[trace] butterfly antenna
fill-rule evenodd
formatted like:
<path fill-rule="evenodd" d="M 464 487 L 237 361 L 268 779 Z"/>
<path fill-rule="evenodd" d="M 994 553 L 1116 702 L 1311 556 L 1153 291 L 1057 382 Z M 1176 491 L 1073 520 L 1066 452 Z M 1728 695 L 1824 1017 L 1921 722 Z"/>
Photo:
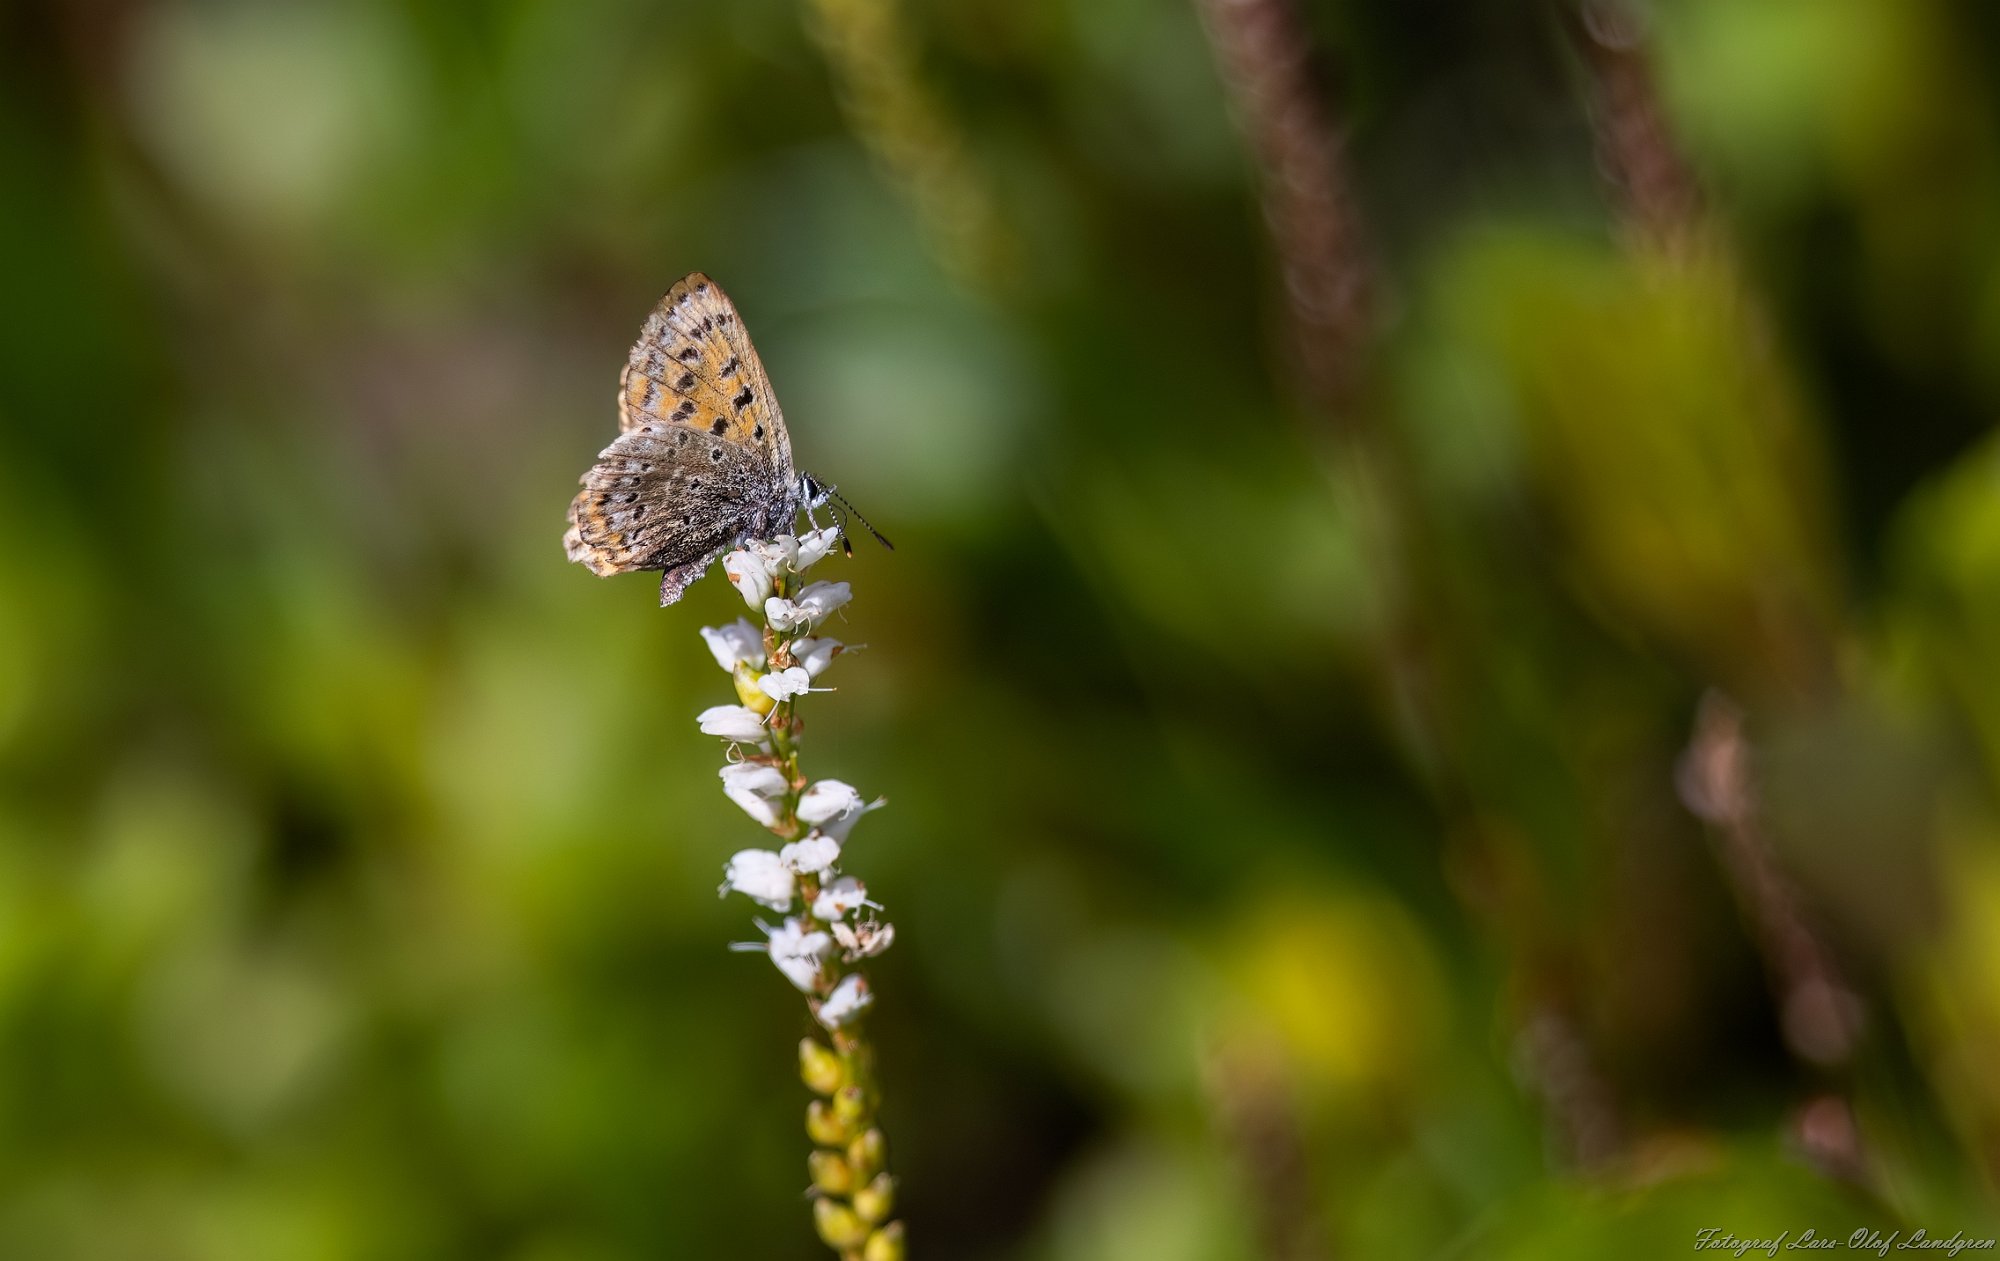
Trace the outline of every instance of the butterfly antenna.
<path fill-rule="evenodd" d="M 869 523 L 866 517 L 857 510 L 846 500 L 836 492 L 829 492 L 833 498 L 851 515 L 862 524 L 867 531 L 887 550 L 895 551 L 893 544 Z"/>
<path fill-rule="evenodd" d="M 849 514 L 841 509 L 838 505 L 831 505 L 831 510 L 836 517 L 839 529 L 839 540 L 844 558 L 852 559 L 854 552 L 848 530 L 848 520 Z"/>

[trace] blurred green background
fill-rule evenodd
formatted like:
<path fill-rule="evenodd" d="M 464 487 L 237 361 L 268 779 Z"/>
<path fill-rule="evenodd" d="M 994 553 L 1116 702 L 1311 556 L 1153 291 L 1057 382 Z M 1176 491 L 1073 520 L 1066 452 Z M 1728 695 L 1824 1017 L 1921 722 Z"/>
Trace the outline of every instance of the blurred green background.
<path fill-rule="evenodd" d="M 855 586 L 834 695 L 814 699 L 807 768 L 889 796 L 848 855 L 898 925 L 873 1022 L 915 1256 L 1049 1261 L 1685 1255 L 1697 1232 L 2000 1231 L 2000 455 L 1988 430 L 2000 385 L 2000 10 L 1973 0 L 1671 0 L 1582 19 L 1555 0 L 1312 0 L 1272 29 L 1270 0 L 738 1 L 80 0 L 8 5 L 0 23 L 0 1257 L 58 1261 L 810 1257 L 794 994 L 753 955 L 745 903 L 713 896 L 724 858 L 759 835 L 721 794 L 695 712 L 731 698 L 694 631 L 740 610 L 714 576 L 665 613 L 648 578 L 600 581 L 563 561 L 559 540 L 575 478 L 614 432 L 617 370 L 649 306 L 685 270 L 709 271 L 744 309 L 808 469 L 840 486 L 899 546 L 826 563 Z M 1287 214 L 1286 143 L 1344 133 L 1324 171 L 1349 232 Z M 1355 280 L 1357 320 L 1312 322 L 1297 276 Z"/>

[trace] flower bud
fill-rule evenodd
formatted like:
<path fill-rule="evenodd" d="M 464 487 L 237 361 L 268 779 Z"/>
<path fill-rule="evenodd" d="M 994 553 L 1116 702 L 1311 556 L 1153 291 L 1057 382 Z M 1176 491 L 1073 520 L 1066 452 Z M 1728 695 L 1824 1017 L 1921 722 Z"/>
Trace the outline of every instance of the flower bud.
<path fill-rule="evenodd" d="M 776 705 L 777 701 L 758 686 L 760 674 L 746 663 L 739 662 L 732 671 L 732 678 L 737 695 L 744 706 L 760 715 L 768 714 Z"/>
<path fill-rule="evenodd" d="M 830 1247 L 837 1250 L 858 1248 L 870 1237 L 869 1227 L 846 1205 L 830 1198 L 821 1198 L 814 1201 L 813 1209 L 816 1228 L 821 1239 Z"/>
<path fill-rule="evenodd" d="M 903 1226 L 901 1222 L 893 1222 L 874 1232 L 869 1238 L 862 1252 L 862 1261 L 905 1261 L 906 1250 Z"/>
<path fill-rule="evenodd" d="M 821 1095 L 830 1095 L 842 1088 L 846 1080 L 845 1066 L 839 1055 L 809 1036 L 801 1040 L 799 1051 L 801 1078 L 808 1088 Z"/>
<path fill-rule="evenodd" d="M 844 1123 L 851 1124 L 862 1122 L 866 1116 L 868 1104 L 866 1092 L 860 1086 L 850 1085 L 841 1089 L 833 1096 L 832 1103 L 833 1111 Z"/>
<path fill-rule="evenodd" d="M 846 1196 L 854 1190 L 855 1181 L 847 1163 L 837 1152 L 817 1150 L 808 1155 L 808 1170 L 813 1186 L 827 1195 Z"/>
<path fill-rule="evenodd" d="M 829 1147 L 838 1147 L 848 1142 L 852 1135 L 852 1128 L 849 1122 L 839 1117 L 825 1100 L 814 1099 L 807 1107 L 805 1127 L 808 1135 L 814 1143 Z"/>
<path fill-rule="evenodd" d="M 856 1180 L 865 1181 L 871 1179 L 886 1166 L 886 1139 L 880 1128 L 872 1128 L 853 1139 L 846 1151 L 847 1162 Z"/>
<path fill-rule="evenodd" d="M 872 1225 L 882 1223 L 893 1212 L 895 1181 L 889 1174 L 883 1173 L 878 1175 L 866 1186 L 854 1192 L 852 1198 L 854 1211 L 864 1220 Z"/>

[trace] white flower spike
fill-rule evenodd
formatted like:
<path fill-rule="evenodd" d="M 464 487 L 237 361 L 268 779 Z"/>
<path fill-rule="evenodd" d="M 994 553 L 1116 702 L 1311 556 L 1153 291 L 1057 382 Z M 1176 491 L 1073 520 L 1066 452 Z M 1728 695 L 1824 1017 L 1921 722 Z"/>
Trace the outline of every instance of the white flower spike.
<path fill-rule="evenodd" d="M 808 1039 L 800 1050 L 805 1081 L 823 1096 L 808 1113 L 807 1131 L 817 1137 L 822 1111 L 838 1103 L 843 1134 L 878 1135 L 871 1094 L 841 1087 L 840 1056 L 868 1051 L 857 1023 L 875 997 L 860 965 L 889 948 L 896 934 L 860 879 L 841 871 L 847 837 L 859 817 L 883 804 L 837 778 L 807 783 L 800 769 L 799 746 L 803 730 L 793 703 L 806 694 L 831 690 L 815 682 L 847 646 L 814 630 L 852 599 L 847 582 L 805 582 L 802 574 L 844 541 L 838 525 L 762 541 L 748 541 L 722 558 L 726 576 L 753 613 L 723 626 L 700 629 L 706 648 L 731 679 L 739 703 L 708 708 L 698 717 L 703 732 L 730 740 L 729 761 L 718 773 L 725 795 L 779 839 L 730 856 L 719 893 L 739 893 L 785 917 L 777 926 L 757 921 L 764 940 L 730 948 L 764 953 L 790 984 L 803 993 L 816 1022 L 839 1035 L 840 1057 L 817 1039 Z M 863 1212 L 862 1192 L 880 1199 L 888 1174 L 880 1169 L 879 1143 L 872 1154 L 867 1188 L 820 1192 L 879 1231 L 867 1239 L 873 1256 L 877 1237 L 893 1245 L 888 1255 L 900 1255 L 899 1225 Z M 834 1064 L 834 1077 L 812 1071 L 814 1054 Z M 802 479 L 808 497 L 819 493 Z"/>

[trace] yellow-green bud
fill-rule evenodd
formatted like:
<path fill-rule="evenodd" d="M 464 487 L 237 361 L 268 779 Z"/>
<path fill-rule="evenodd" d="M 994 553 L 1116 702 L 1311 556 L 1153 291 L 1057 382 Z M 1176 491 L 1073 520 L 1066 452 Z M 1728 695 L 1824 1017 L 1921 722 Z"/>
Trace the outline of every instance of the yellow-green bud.
<path fill-rule="evenodd" d="M 732 672 L 733 682 L 738 696 L 744 706 L 761 715 L 768 714 L 776 705 L 776 700 L 758 686 L 759 674 L 746 663 L 739 662 Z"/>
<path fill-rule="evenodd" d="M 871 1224 L 879 1224 L 889 1217 L 893 1210 L 895 1181 L 886 1172 L 876 1176 L 867 1186 L 855 1191 L 852 1198 L 855 1212 L 863 1219 Z"/>
<path fill-rule="evenodd" d="M 805 1129 L 814 1143 L 828 1147 L 839 1147 L 847 1143 L 853 1135 L 850 1123 L 836 1114 L 834 1110 L 823 1100 L 816 1099 L 809 1102 L 806 1115 Z"/>
<path fill-rule="evenodd" d="M 846 1080 L 845 1064 L 837 1054 L 809 1036 L 801 1041 L 799 1051 L 801 1078 L 809 1088 L 821 1095 L 831 1095 L 842 1088 Z"/>
<path fill-rule="evenodd" d="M 869 1238 L 862 1252 L 862 1261 L 904 1261 L 906 1251 L 903 1225 L 899 1222 L 893 1222 L 874 1232 Z"/>
<path fill-rule="evenodd" d="M 886 1166 L 886 1140 L 880 1128 L 872 1128 L 854 1139 L 847 1147 L 847 1162 L 856 1180 L 864 1182 L 871 1179 Z"/>
<path fill-rule="evenodd" d="M 846 1205 L 830 1198 L 815 1199 L 813 1209 L 816 1229 L 820 1237 L 829 1247 L 839 1250 L 858 1248 L 869 1238 L 870 1228 Z"/>
<path fill-rule="evenodd" d="M 808 1170 L 813 1186 L 828 1195 L 846 1196 L 855 1188 L 855 1179 L 847 1162 L 839 1153 L 817 1149 L 808 1155 Z"/>
<path fill-rule="evenodd" d="M 860 1086 L 850 1085 L 841 1089 L 833 1096 L 832 1105 L 835 1113 L 848 1123 L 857 1123 L 866 1118 L 868 1102 L 866 1093 Z"/>

